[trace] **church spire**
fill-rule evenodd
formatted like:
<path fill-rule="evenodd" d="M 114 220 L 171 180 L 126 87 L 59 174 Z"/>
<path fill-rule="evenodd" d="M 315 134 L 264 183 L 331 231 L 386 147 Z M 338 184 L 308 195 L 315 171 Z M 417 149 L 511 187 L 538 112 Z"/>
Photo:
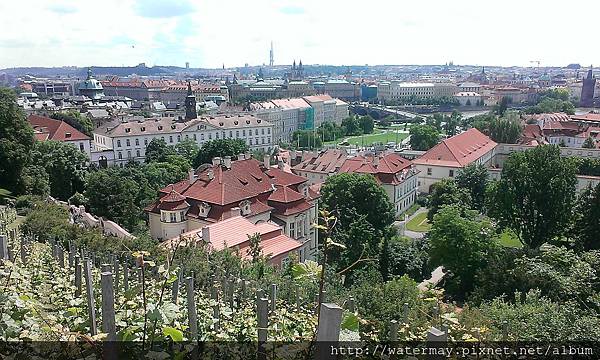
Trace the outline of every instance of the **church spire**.
<path fill-rule="evenodd" d="M 189 82 L 188 80 L 188 87 L 187 96 L 185 100 L 185 107 L 186 115 L 184 119 L 189 120 L 197 118 L 196 99 L 192 91 L 191 84 L 190 80 Z"/>

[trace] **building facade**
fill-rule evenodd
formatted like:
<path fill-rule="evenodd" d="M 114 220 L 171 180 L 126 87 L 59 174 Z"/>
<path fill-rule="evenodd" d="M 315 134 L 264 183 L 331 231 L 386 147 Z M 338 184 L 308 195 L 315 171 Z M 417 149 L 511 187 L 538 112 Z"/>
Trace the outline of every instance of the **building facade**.
<path fill-rule="evenodd" d="M 118 164 L 124 164 L 129 161 L 135 161 L 140 162 L 145 160 L 145 153 L 147 145 L 154 139 L 162 139 L 169 145 L 175 145 L 184 140 L 191 139 L 200 146 L 206 142 L 218 139 L 241 139 L 248 145 L 251 150 L 263 150 L 267 152 L 271 151 L 273 147 L 273 124 L 252 115 L 240 114 L 202 117 L 186 121 L 182 121 L 171 118 L 158 118 L 138 121 L 122 122 L 102 126 L 94 131 L 94 144 L 97 151 L 104 151 L 111 150 L 114 154 L 114 162 Z"/>
<path fill-rule="evenodd" d="M 317 248 L 318 237 L 316 229 L 311 226 L 317 219 L 318 209 L 318 195 L 310 190 L 305 178 L 270 167 L 268 156 L 263 163 L 241 153 L 237 160 L 215 158 L 212 163 L 201 166 L 186 179 L 160 190 L 159 198 L 145 209 L 149 217 L 149 224 L 152 237 L 159 240 L 171 239 L 191 231 L 208 227 L 232 217 L 241 216 L 254 224 L 274 224 L 281 228 L 285 235 L 301 244 L 298 250 L 301 260 L 314 258 Z"/>

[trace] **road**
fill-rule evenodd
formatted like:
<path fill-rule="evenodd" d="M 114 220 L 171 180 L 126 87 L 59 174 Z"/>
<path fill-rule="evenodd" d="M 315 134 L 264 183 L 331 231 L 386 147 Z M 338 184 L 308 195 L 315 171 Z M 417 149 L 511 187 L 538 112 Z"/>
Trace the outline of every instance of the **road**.
<path fill-rule="evenodd" d="M 422 232 L 416 232 L 405 229 L 404 231 L 404 235 L 411 238 L 416 239 L 421 239 L 426 234 Z M 414 214 L 409 217 L 406 221 L 407 222 L 409 221 L 420 213 L 427 212 L 427 208 L 423 207 L 420 207 Z M 405 224 L 405 221 L 396 221 L 395 220 L 394 225 L 398 228 Z"/>

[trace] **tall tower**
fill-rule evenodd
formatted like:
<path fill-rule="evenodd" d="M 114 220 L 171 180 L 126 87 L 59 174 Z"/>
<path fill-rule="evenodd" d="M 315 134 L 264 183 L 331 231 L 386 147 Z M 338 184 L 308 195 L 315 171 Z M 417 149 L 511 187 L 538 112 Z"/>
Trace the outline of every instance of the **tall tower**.
<path fill-rule="evenodd" d="M 271 40 L 270 55 L 269 66 L 272 67 L 274 66 L 274 56 L 273 43 Z"/>
<path fill-rule="evenodd" d="M 189 120 L 197 118 L 196 103 L 196 99 L 192 91 L 190 81 L 188 81 L 188 88 L 187 95 L 185 101 L 185 105 L 186 115 L 184 119 Z"/>
<path fill-rule="evenodd" d="M 594 107 L 594 94 L 596 79 L 593 75 L 593 70 L 591 66 L 587 74 L 587 77 L 583 79 L 583 81 L 580 102 L 580 106 L 585 107 Z"/>

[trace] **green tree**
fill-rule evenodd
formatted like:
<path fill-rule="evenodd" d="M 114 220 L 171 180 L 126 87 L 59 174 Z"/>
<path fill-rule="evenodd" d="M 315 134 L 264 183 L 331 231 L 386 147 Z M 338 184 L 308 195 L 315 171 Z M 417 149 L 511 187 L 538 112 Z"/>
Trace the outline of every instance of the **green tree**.
<path fill-rule="evenodd" d="M 366 257 L 374 257 L 378 255 L 381 249 L 381 239 L 388 235 L 390 225 L 393 223 L 395 214 L 393 207 L 389 200 L 385 191 L 371 175 L 350 173 L 343 173 L 328 178 L 321 188 L 321 198 L 324 209 L 333 213 L 337 218 L 337 223 L 333 231 L 333 238 L 347 247 L 346 249 L 332 255 L 332 260 L 337 261 L 341 268 L 351 264 L 361 256 Z"/>
<path fill-rule="evenodd" d="M 470 208 L 472 201 L 468 189 L 458 187 L 456 182 L 451 179 L 444 179 L 432 185 L 431 192 L 428 204 L 429 209 L 427 217 L 431 221 L 437 213 L 443 206 L 456 204 L 466 208 Z"/>
<path fill-rule="evenodd" d="M 22 173 L 29 160 L 29 155 L 34 143 L 33 130 L 27 121 L 23 112 L 17 105 L 15 95 L 9 88 L 0 88 L 0 188 L 5 188 L 15 193 L 21 193 L 23 190 Z"/>
<path fill-rule="evenodd" d="M 489 124 L 489 135 L 491 139 L 499 143 L 505 143 L 512 144 L 517 143 L 522 133 L 523 128 L 520 121 L 518 114 L 511 112 L 507 112 L 504 116 L 492 119 Z"/>
<path fill-rule="evenodd" d="M 175 154 L 175 149 L 167 144 L 165 140 L 160 138 L 155 138 L 150 141 L 146 148 L 145 155 L 145 162 L 150 163 L 155 161 L 162 162 L 166 161 L 167 156 Z"/>
<path fill-rule="evenodd" d="M 496 243 L 492 235 L 495 231 L 488 220 L 479 220 L 477 212 L 471 210 L 467 210 L 456 205 L 449 205 L 442 208 L 434 217 L 432 227 L 429 233 L 431 260 L 434 266 L 441 265 L 451 273 L 452 291 L 462 297 L 473 289 L 474 279 L 476 272 L 485 266 L 488 257 L 495 247 Z"/>
<path fill-rule="evenodd" d="M 79 111 L 75 110 L 69 110 L 52 113 L 51 118 L 65 122 L 74 128 L 83 133 L 91 137 L 94 127 L 90 119 L 82 115 Z"/>
<path fill-rule="evenodd" d="M 87 167 L 89 160 L 87 155 L 72 145 L 67 143 L 54 141 L 45 141 L 41 142 L 36 142 L 31 155 L 31 162 L 32 166 L 38 166 L 44 168 L 49 177 L 50 191 L 51 195 L 62 200 L 66 200 L 76 192 L 84 190 L 84 182 L 87 171 Z"/>
<path fill-rule="evenodd" d="M 89 211 L 98 216 L 106 217 L 131 230 L 137 225 L 141 218 L 141 208 L 138 202 L 138 185 L 134 180 L 123 175 L 123 171 L 117 168 L 113 167 L 101 170 L 90 173 L 87 179 L 87 187 L 85 195 L 89 200 Z"/>
<path fill-rule="evenodd" d="M 240 139 L 217 139 L 206 142 L 202 145 L 194 162 L 194 168 L 206 163 L 211 163 L 214 157 L 221 157 L 230 156 L 234 159 L 238 154 L 247 152 L 249 149 L 244 140 Z"/>
<path fill-rule="evenodd" d="M 429 277 L 433 269 L 429 263 L 429 242 L 427 238 L 419 239 L 413 239 L 406 237 L 393 237 L 389 242 L 386 253 L 389 260 L 389 275 L 398 276 L 406 275 L 419 282 Z"/>
<path fill-rule="evenodd" d="M 586 250 L 595 249 L 600 249 L 600 183 L 593 188 L 591 186 L 586 188 L 580 195 L 577 201 L 574 212 L 575 216 L 574 227 L 574 231 L 577 237 L 579 246 Z"/>
<path fill-rule="evenodd" d="M 503 116 L 507 109 L 510 102 L 510 98 L 505 96 L 504 98 L 503 96 L 499 104 L 494 105 L 493 112 L 495 114 L 501 116 Z"/>
<path fill-rule="evenodd" d="M 456 135 L 458 131 L 458 127 L 460 124 L 462 120 L 462 115 L 458 112 L 456 110 L 449 116 L 445 116 L 445 122 L 444 129 L 446 133 L 448 136 L 452 136 Z"/>
<path fill-rule="evenodd" d="M 50 185 L 49 178 L 48 174 L 43 166 L 37 165 L 31 165 L 26 167 L 25 167 L 22 173 L 22 181 L 24 186 L 24 190 L 26 194 L 37 195 L 44 197 L 50 195 Z"/>
<path fill-rule="evenodd" d="M 434 127 L 427 125 L 415 125 L 410 128 L 409 132 L 410 136 L 410 144 L 412 149 L 415 150 L 425 151 L 428 150 L 437 144 L 439 140 L 439 133 Z"/>
<path fill-rule="evenodd" d="M 506 161 L 502 170 L 501 179 L 490 187 L 486 195 L 486 206 L 489 210 L 489 214 L 496 219 L 501 227 L 512 229 L 519 238 L 521 242 L 531 248 L 537 248 L 544 243 L 564 234 L 571 220 L 576 183 L 574 162 L 570 159 L 561 157 L 559 148 L 551 145 L 544 145 L 522 152 L 512 153 Z"/>
<path fill-rule="evenodd" d="M 176 183 L 186 178 L 188 174 L 188 170 L 190 169 L 190 165 L 188 161 L 179 155 L 172 155 L 168 157 L 166 162 L 153 162 L 144 166 L 142 171 L 145 177 L 148 181 L 148 185 L 155 191 L 156 191 L 170 184 Z"/>
<path fill-rule="evenodd" d="M 180 142 L 174 146 L 175 153 L 180 156 L 186 159 L 191 164 L 193 163 L 198 155 L 200 148 L 194 140 L 190 139 L 185 139 Z"/>
<path fill-rule="evenodd" d="M 456 177 L 456 183 L 458 187 L 468 190 L 471 200 L 471 204 L 473 208 L 481 211 L 483 209 L 485 197 L 485 193 L 488 182 L 488 172 L 485 166 L 482 164 L 471 163 L 461 170 Z"/>
<path fill-rule="evenodd" d="M 582 145 L 582 148 L 596 148 L 596 145 L 594 139 L 590 136 L 588 136 Z"/>
<path fill-rule="evenodd" d="M 321 137 L 317 135 L 316 131 L 310 130 L 296 130 L 292 135 L 292 143 L 291 145 L 298 149 L 314 149 L 322 147 L 322 141 Z"/>
<path fill-rule="evenodd" d="M 362 116 L 358 119 L 360 127 L 362 131 L 362 133 L 366 134 L 370 134 L 373 132 L 374 126 L 374 122 L 372 117 L 367 115 L 368 116 Z"/>
<path fill-rule="evenodd" d="M 362 131 L 361 125 L 359 121 L 355 116 L 351 116 L 342 120 L 342 122 L 341 126 L 344 130 L 344 134 L 347 136 L 352 136 L 361 135 Z"/>

